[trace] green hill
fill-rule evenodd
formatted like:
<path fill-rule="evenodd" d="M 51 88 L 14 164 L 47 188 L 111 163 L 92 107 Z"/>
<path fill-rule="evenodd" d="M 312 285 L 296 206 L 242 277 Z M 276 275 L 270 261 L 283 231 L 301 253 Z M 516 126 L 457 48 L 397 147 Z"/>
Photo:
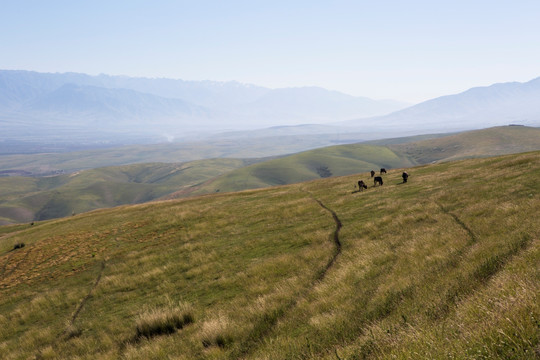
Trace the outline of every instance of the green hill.
<path fill-rule="evenodd" d="M 434 139 L 415 141 L 397 145 L 389 145 L 394 151 L 405 154 L 413 161 L 418 164 L 425 164 L 437 161 L 448 161 L 469 158 L 492 156 L 531 151 L 540 150 L 540 128 L 520 126 L 504 126 L 460 133 Z"/>
<path fill-rule="evenodd" d="M 360 144 L 353 144 L 321 148 L 300 153 L 277 159 L 267 161 L 235 170 L 223 175 L 218 178 L 200 186 L 194 193 L 207 193 L 221 191 L 234 191 L 295 183 L 332 176 L 339 176 L 364 172 L 368 172 L 374 168 L 378 171 L 381 167 L 392 168 L 412 166 L 412 163 L 406 157 L 386 147 Z"/>
<path fill-rule="evenodd" d="M 250 163 L 256 160 L 222 159 L 211 159 L 178 164 L 138 164 L 87 170 L 71 174 L 48 177 L 0 177 L 0 223 L 21 222 L 28 222 L 67 216 L 100 208 L 151 201 L 180 190 L 187 192 L 193 187 L 219 175 Z"/>
<path fill-rule="evenodd" d="M 534 214 L 540 213 L 540 151 L 485 159 L 473 159 L 411 168 L 409 182 L 401 185 L 400 170 L 390 170 L 383 185 L 352 193 L 358 174 L 334 177 L 284 186 L 99 210 L 58 220 L 0 227 L 0 352 L 4 358 L 143 359 L 412 359 L 537 359 L 540 352 L 540 225 Z"/>
<path fill-rule="evenodd" d="M 180 164 L 138 164 L 81 171 L 75 174 L 37 178 L 26 178 L 20 177 L 0 178 L 0 224 L 57 218 L 98 208 L 145 202 L 157 199 L 185 197 L 218 192 L 229 192 L 295 183 L 327 177 L 369 172 L 383 167 L 388 169 L 405 168 L 413 165 L 475 157 L 481 157 L 536 150 L 540 149 L 540 129 L 520 126 L 506 126 L 462 133 L 418 141 L 419 137 L 381 140 L 374 144 L 353 144 L 327 147 L 303 152 L 272 160 L 256 159 L 245 160 L 231 159 L 204 160 Z"/>
<path fill-rule="evenodd" d="M 507 126 L 467 132 L 439 137 L 419 140 L 423 136 L 398 139 L 388 139 L 375 142 L 334 146 L 312 150 L 269 161 L 259 163 L 232 171 L 202 185 L 190 194 L 201 194 L 219 191 L 236 191 L 278 185 L 289 184 L 331 176 L 339 176 L 357 173 L 365 173 L 373 170 L 377 171 L 381 168 L 392 169 L 443 161 L 508 154 L 536 150 L 540 150 L 540 129 L 520 126 Z"/>

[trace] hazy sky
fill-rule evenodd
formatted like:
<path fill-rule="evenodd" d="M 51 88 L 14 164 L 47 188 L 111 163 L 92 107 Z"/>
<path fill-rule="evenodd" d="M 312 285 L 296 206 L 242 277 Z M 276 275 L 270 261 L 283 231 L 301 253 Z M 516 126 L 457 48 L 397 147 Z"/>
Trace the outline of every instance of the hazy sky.
<path fill-rule="evenodd" d="M 416 102 L 498 82 L 527 81 L 540 76 L 540 0 L 440 1 L 435 0 L 323 1 L 272 0 L 268 1 L 204 0 L 180 1 L 144 0 L 0 0 L 0 69 L 18 69 L 45 72 L 74 72 L 197 80 L 236 81 L 270 87 L 315 86 L 378 99 L 387 98 Z"/>

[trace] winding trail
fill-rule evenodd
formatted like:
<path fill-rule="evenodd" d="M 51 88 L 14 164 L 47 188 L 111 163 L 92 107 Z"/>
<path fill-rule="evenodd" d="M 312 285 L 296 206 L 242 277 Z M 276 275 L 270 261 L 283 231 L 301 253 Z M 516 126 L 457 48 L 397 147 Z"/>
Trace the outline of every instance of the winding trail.
<path fill-rule="evenodd" d="M 104 259 L 101 263 L 101 267 L 98 275 L 93 285 L 90 289 L 86 296 L 83 298 L 76 310 L 73 314 L 70 320 L 70 325 L 73 325 L 79 314 L 82 309 L 91 296 L 93 292 L 98 285 L 100 281 L 105 268 L 105 261 Z"/>
<path fill-rule="evenodd" d="M 322 208 L 331 213 L 332 216 L 336 225 L 336 227 L 332 235 L 333 241 L 335 245 L 335 250 L 333 256 L 327 264 L 323 272 L 321 272 L 316 280 L 321 281 L 326 275 L 328 271 L 334 264 L 337 258 L 341 253 L 342 247 L 341 242 L 339 238 L 339 232 L 342 228 L 342 224 L 336 213 L 331 209 L 329 208 L 323 203 L 320 200 L 313 198 Z"/>
<path fill-rule="evenodd" d="M 471 274 L 461 282 L 453 285 L 449 287 L 447 294 L 435 308 L 436 310 L 431 313 L 432 318 L 437 320 L 447 315 L 451 309 L 460 298 L 466 297 L 472 294 L 478 289 L 486 285 L 490 279 L 503 269 L 512 258 L 527 249 L 533 242 L 531 238 L 527 235 L 523 235 L 509 245 L 506 250 L 496 254 L 491 254 L 478 264 Z M 465 245 L 455 252 L 452 256 L 447 259 L 446 265 L 448 269 L 457 269 L 465 260 L 466 255 L 479 240 L 473 231 L 456 215 L 452 213 L 438 202 L 434 202 L 438 205 L 442 212 L 452 217 L 457 224 L 467 232 L 469 239 Z"/>
<path fill-rule="evenodd" d="M 477 242 L 477 238 L 473 231 L 457 216 L 444 207 L 441 203 L 437 202 L 435 202 L 441 210 L 444 213 L 452 217 L 457 224 L 465 230 L 468 234 L 470 238 L 469 243 L 472 244 Z"/>
<path fill-rule="evenodd" d="M 74 323 L 82 309 L 87 302 L 91 296 L 93 292 L 98 285 L 100 281 L 105 268 L 106 261 L 104 259 L 101 263 L 100 269 L 97 278 L 85 297 L 81 301 L 72 315 L 67 324 L 65 328 L 55 339 L 50 345 L 55 349 L 59 348 L 58 347 L 58 342 L 68 340 L 72 337 L 80 335 L 80 331 L 75 333 L 70 334 L 70 328 L 73 328 Z M 35 356 L 36 359 L 40 359 L 44 358 L 42 354 L 43 349 L 38 349 L 38 350 Z"/>
<path fill-rule="evenodd" d="M 319 206 L 331 214 L 335 224 L 335 230 L 329 235 L 330 239 L 334 244 L 334 250 L 332 256 L 324 267 L 318 273 L 303 291 L 296 297 L 292 299 L 278 309 L 272 310 L 268 313 L 263 314 L 260 321 L 255 325 L 253 330 L 244 342 L 238 347 L 238 351 L 231 355 L 235 358 L 244 358 L 254 351 L 259 343 L 264 342 L 264 339 L 275 327 L 279 320 L 285 317 L 303 299 L 314 289 L 316 285 L 324 279 L 328 272 L 334 265 L 342 250 L 342 245 L 339 237 L 339 233 L 343 225 L 335 212 L 324 204 L 323 202 L 315 198 L 312 194 L 308 192 L 310 198 L 319 204 Z"/>

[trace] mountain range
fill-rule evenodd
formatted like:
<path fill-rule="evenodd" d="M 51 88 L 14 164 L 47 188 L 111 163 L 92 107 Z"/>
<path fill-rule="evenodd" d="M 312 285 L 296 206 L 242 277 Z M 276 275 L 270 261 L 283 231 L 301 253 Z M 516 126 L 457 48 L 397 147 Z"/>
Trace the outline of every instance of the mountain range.
<path fill-rule="evenodd" d="M 440 131 L 456 131 L 477 129 L 487 127 L 514 124 L 536 126 L 540 125 L 540 77 L 524 83 L 516 82 L 494 84 L 490 86 L 473 88 L 461 93 L 436 98 L 389 114 L 368 119 L 359 119 L 342 122 L 339 125 L 350 126 L 358 126 L 363 125 L 367 131 L 417 131 L 421 128 L 425 133 Z"/>
<path fill-rule="evenodd" d="M 232 82 L 190 81 L 166 79 L 153 79 L 103 75 L 95 76 L 73 73 L 58 74 L 0 70 L 0 130 L 7 138 L 29 140 L 46 138 L 58 141 L 67 139 L 113 141 L 138 138 L 154 141 L 192 136 L 197 133 L 213 133 L 231 130 L 252 130 L 278 125 L 295 125 L 307 123 L 323 123 L 354 118 L 385 114 L 402 108 L 408 105 L 396 101 L 386 100 L 381 101 L 358 97 L 314 87 L 271 89 Z"/>
<path fill-rule="evenodd" d="M 51 152 L 130 144 L 196 141 L 208 142 L 217 139 L 268 138 L 279 137 L 280 142 L 298 143 L 298 136 L 311 135 L 342 138 L 341 143 L 360 141 L 435 133 L 462 131 L 511 124 L 540 126 L 540 77 L 524 83 L 513 82 L 473 88 L 462 93 L 435 98 L 412 106 L 392 100 L 375 100 L 363 97 L 356 97 L 315 87 L 272 89 L 235 82 L 189 81 L 159 78 L 158 79 L 103 75 L 93 76 L 76 73 L 42 73 L 27 71 L 0 70 L 0 154 Z M 309 146 L 298 151 L 313 148 Z M 330 145 L 332 140 L 323 145 Z"/>

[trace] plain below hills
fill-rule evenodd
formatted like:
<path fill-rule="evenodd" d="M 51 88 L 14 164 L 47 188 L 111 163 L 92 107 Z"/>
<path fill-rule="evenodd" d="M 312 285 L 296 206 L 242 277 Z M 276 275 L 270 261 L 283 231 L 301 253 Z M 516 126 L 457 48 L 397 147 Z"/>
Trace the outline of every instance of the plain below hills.
<path fill-rule="evenodd" d="M 102 359 L 344 359 L 538 359 L 540 348 L 540 223 L 534 215 L 540 213 L 540 152 L 533 152 L 488 158 L 447 162 L 410 168 L 409 183 L 400 184 L 401 170 L 388 170 L 384 185 L 353 193 L 351 189 L 359 174 L 326 178 L 290 185 L 99 210 L 62 219 L 0 227 L 0 352 L 5 359 L 53 358 Z"/>
<path fill-rule="evenodd" d="M 0 223 L 6 224 L 58 218 L 99 208 L 138 203 L 161 199 L 171 199 L 220 192 L 229 192 L 295 183 L 322 178 L 355 174 L 367 182 L 370 170 L 407 168 L 436 161 L 444 161 L 540 150 L 540 129 L 520 126 L 508 126 L 468 132 L 421 140 L 416 137 L 403 139 L 390 139 L 369 144 L 354 144 L 326 147 L 272 159 L 259 158 L 253 159 L 214 159 L 180 163 L 152 163 L 100 168 L 55 176 L 39 177 L 21 177 L 17 176 L 0 178 Z M 356 181 L 350 184 L 353 191 Z"/>

